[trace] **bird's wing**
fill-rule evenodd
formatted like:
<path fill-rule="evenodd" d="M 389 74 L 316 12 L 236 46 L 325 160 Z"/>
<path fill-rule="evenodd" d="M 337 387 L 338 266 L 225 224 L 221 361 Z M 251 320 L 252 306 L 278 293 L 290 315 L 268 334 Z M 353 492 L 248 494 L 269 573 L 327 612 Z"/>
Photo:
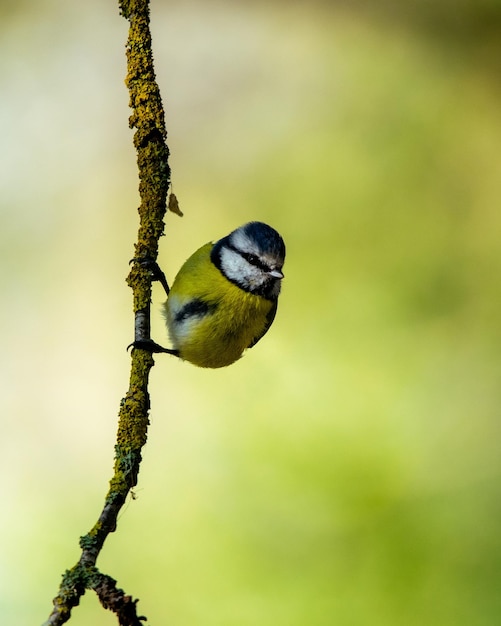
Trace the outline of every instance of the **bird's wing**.
<path fill-rule="evenodd" d="M 276 300 L 268 313 L 266 317 L 266 323 L 261 334 L 256 338 L 253 341 L 248 347 L 251 348 L 258 343 L 259 340 L 266 334 L 273 322 L 276 315 L 277 309 L 278 301 Z"/>

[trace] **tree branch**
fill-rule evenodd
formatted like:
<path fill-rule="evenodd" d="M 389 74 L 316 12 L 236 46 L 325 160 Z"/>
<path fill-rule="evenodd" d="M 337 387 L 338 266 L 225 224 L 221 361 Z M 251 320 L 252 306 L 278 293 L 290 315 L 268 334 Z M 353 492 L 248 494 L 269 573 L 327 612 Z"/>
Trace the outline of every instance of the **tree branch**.
<path fill-rule="evenodd" d="M 109 533 L 115 531 L 119 512 L 123 505 L 131 488 L 137 484 L 142 448 L 146 442 L 150 404 L 148 390 L 149 372 L 154 363 L 151 353 L 133 349 L 132 354 L 129 388 L 120 405 L 118 430 L 115 451 L 114 475 L 111 480 L 103 509 L 94 527 L 80 539 L 81 557 L 74 567 L 65 573 L 58 593 L 53 602 L 54 607 L 44 626 L 57 626 L 70 620 L 72 608 L 78 604 L 86 589 L 94 589 L 104 607 L 115 612 L 122 626 L 138 626 L 144 618 L 136 616 L 136 601 L 116 587 L 116 581 L 96 569 L 97 558 Z M 135 129 L 134 138 L 138 164 L 140 203 L 139 211 L 140 221 L 134 259 L 157 259 L 159 238 L 163 233 L 167 193 L 170 181 L 164 112 L 154 71 L 149 24 L 149 0 L 119 0 L 120 12 L 130 23 L 126 49 L 127 59 L 127 76 L 125 81 L 129 91 L 132 113 L 129 119 L 129 126 Z M 135 262 L 126 281 L 133 291 L 133 308 L 135 316 L 135 340 L 150 338 L 151 279 L 148 270 Z"/>

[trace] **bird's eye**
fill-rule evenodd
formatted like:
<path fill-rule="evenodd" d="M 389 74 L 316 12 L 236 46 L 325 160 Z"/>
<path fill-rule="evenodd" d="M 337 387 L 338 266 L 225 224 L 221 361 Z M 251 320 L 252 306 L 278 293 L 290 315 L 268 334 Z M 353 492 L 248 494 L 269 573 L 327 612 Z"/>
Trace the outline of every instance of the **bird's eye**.
<path fill-rule="evenodd" d="M 248 253 L 246 256 L 247 261 L 251 264 L 265 272 L 268 272 L 270 269 L 266 263 L 264 263 L 260 257 L 256 255 Z"/>
<path fill-rule="evenodd" d="M 240 253 L 247 262 L 256 267 L 266 272 L 270 269 L 267 264 L 263 262 L 259 256 L 251 253 L 241 252 Z"/>

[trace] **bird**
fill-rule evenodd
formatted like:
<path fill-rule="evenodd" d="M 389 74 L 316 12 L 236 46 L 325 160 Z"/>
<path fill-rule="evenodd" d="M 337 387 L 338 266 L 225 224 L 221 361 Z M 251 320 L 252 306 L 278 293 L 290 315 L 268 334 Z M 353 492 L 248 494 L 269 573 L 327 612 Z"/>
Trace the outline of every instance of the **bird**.
<path fill-rule="evenodd" d="M 286 250 L 284 241 L 277 231 L 263 222 L 253 221 L 241 226 L 219 240 L 205 244 L 187 259 L 176 276 L 170 289 L 163 273 L 155 262 L 151 271 L 153 279 L 160 281 L 168 295 L 163 310 L 172 348 L 164 348 L 150 340 L 134 342 L 133 346 L 156 352 L 166 352 L 202 368 L 223 368 L 239 360 L 245 350 L 254 346 L 267 333 L 275 318 L 280 291 Z"/>

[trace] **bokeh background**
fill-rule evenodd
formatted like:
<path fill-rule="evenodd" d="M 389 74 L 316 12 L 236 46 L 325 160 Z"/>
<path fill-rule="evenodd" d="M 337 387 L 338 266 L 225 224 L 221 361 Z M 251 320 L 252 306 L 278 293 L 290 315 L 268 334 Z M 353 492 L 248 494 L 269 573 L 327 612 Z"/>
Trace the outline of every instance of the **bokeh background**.
<path fill-rule="evenodd" d="M 181 2 L 152 0 L 152 24 L 157 75 L 166 107 L 174 188 L 186 217 L 169 216 L 159 258 L 170 279 L 193 249 L 251 219 L 266 220 L 282 233 L 289 249 L 277 321 L 265 340 L 231 368 L 208 372 L 160 355 L 151 376 L 151 425 L 138 486 L 97 564 L 137 598 L 150 624 L 269 626 L 490 626 L 501 623 L 501 424 L 501 159 L 501 4 L 496 0 L 348 2 Z M 97 520 L 111 474 L 118 407 L 127 388 L 132 331 L 131 294 L 125 282 L 137 230 L 137 177 L 124 78 L 126 25 L 113 2 L 0 2 L 1 265 L 0 466 L 0 622 L 25 626 L 45 621 L 63 572 L 79 558 L 78 540 Z M 116 623 L 89 592 L 73 614 L 72 625 Z M 155 286 L 152 330 L 157 341 L 167 343 L 160 311 L 163 293 Z"/>

